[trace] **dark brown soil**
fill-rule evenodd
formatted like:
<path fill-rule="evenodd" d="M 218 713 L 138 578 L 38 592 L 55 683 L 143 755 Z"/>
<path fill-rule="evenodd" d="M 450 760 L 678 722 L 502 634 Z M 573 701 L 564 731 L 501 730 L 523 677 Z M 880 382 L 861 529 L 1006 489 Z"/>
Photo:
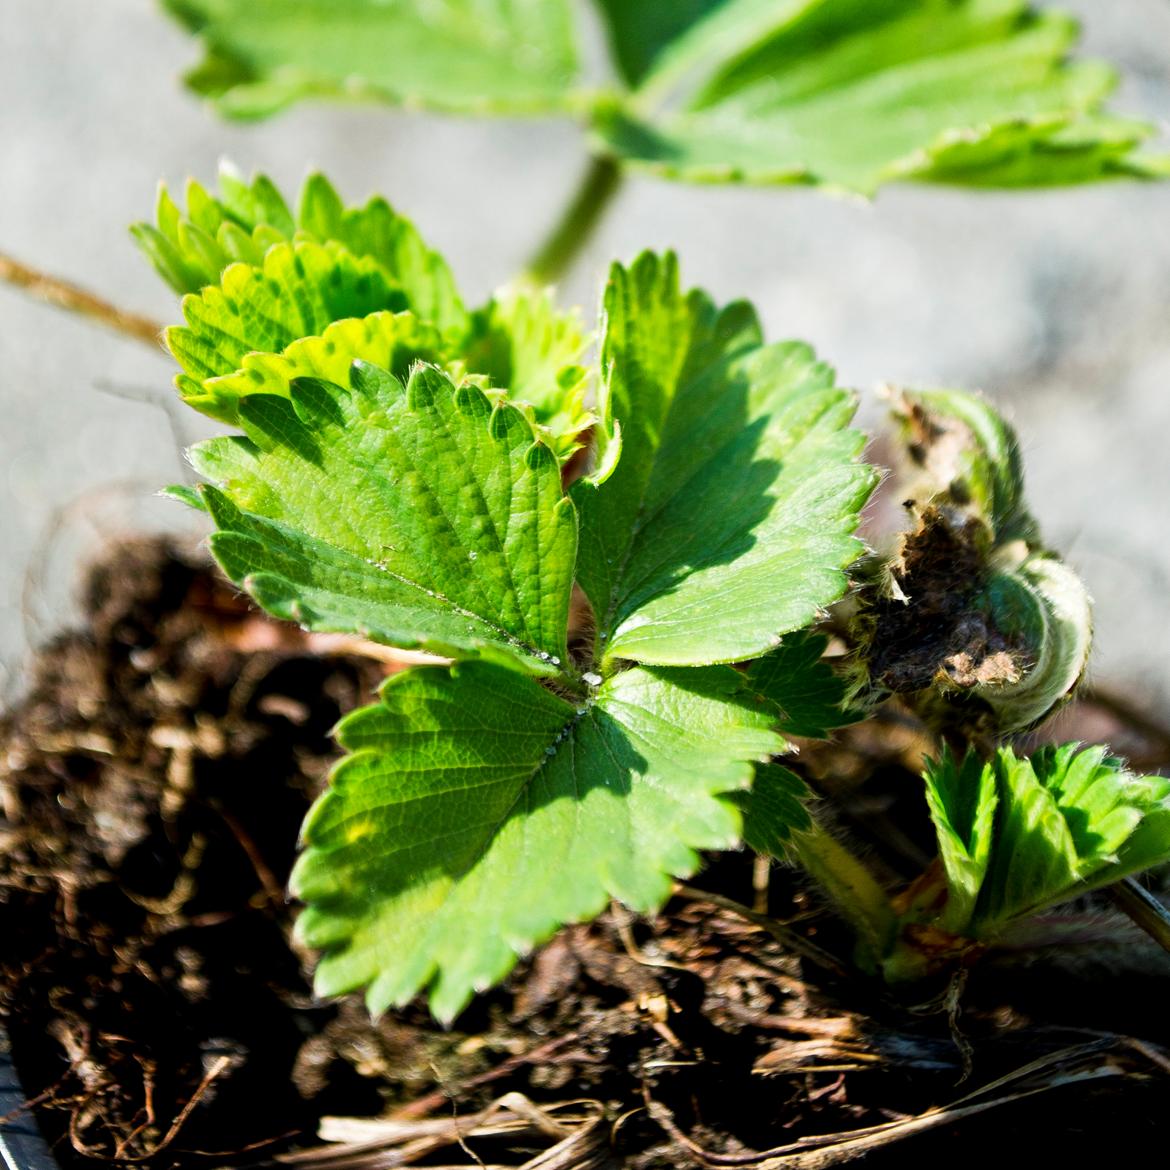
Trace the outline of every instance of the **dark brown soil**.
<path fill-rule="evenodd" d="M 569 928 L 444 1032 L 418 1007 L 371 1023 L 357 1000 L 321 1004 L 310 995 L 309 960 L 289 944 L 294 911 L 283 895 L 300 821 L 334 754 L 328 731 L 341 713 L 368 699 L 388 665 L 261 619 L 204 566 L 155 541 L 124 545 L 88 580 L 85 628 L 62 636 L 39 655 L 28 698 L 0 723 L 0 1008 L 39 1120 L 63 1166 L 211 1167 L 306 1161 L 340 1169 L 411 1164 L 658 1168 L 697 1165 L 829 1166 L 867 1152 L 866 1166 L 1009 1162 L 1042 1140 L 1047 1158 L 1080 1166 L 1170 1134 L 1170 1018 L 1165 1010 L 1170 961 L 1102 904 L 1077 908 L 1042 929 L 1071 943 L 1060 956 L 992 960 L 952 985 L 919 990 L 904 1003 L 849 970 L 849 941 L 786 870 L 773 870 L 766 886 L 746 855 L 719 857 L 651 924 L 614 910 L 593 926 Z M 893 881 L 908 878 L 930 851 L 920 794 L 906 768 L 921 748 L 921 730 L 892 709 L 831 747 L 807 747 L 798 760 L 811 782 L 832 789 L 849 831 Z M 1124 749 L 1158 763 L 1159 732 L 1098 702 L 1068 713 L 1061 734 L 1113 732 Z M 386 1116 L 401 1124 L 378 1134 L 350 1128 L 362 1147 L 316 1145 L 320 1118 Z M 869 1138 L 760 1156 L 810 1137 L 892 1124 Z M 951 1112 L 926 1112 L 991 1086 Z M 863 794 L 854 783 L 877 767 Z"/>

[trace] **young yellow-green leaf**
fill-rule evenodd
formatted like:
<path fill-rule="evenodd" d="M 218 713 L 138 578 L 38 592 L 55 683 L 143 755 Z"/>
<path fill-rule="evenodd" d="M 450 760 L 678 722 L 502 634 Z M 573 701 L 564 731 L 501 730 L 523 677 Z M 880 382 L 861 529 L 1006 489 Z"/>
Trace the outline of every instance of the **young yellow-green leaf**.
<path fill-rule="evenodd" d="M 400 289 L 407 308 L 442 332 L 464 332 L 469 320 L 451 273 L 442 256 L 428 248 L 415 228 L 380 196 L 359 207 L 347 207 L 325 176 L 314 173 L 304 183 L 295 217 L 275 184 L 262 173 L 245 182 L 229 163 L 220 165 L 219 193 L 212 193 L 193 180 L 187 182 L 185 214 L 173 200 L 164 184 L 160 186 L 156 211 L 157 227 L 142 222 L 132 226 L 131 234 L 162 277 L 180 294 L 197 293 L 209 285 L 219 285 L 228 266 L 237 262 L 261 269 L 266 251 L 277 244 L 295 242 L 339 246 L 360 260 L 376 262 L 386 285 Z"/>
<path fill-rule="evenodd" d="M 598 108 L 595 125 L 605 147 L 621 157 L 669 177 L 708 182 L 803 183 L 870 194 L 886 181 L 911 179 L 1007 186 L 1065 183 L 1159 172 L 1165 164 L 1148 164 L 1133 152 L 1151 128 L 1099 113 L 1115 79 L 1111 70 L 1097 63 L 1067 60 L 1076 39 L 1076 25 L 1061 13 L 1036 11 L 1024 0 L 724 0 L 660 50 L 641 80 L 636 104 L 614 102 Z"/>
<path fill-rule="evenodd" d="M 784 638 L 776 650 L 751 662 L 746 672 L 748 689 L 776 706 L 779 712 L 778 729 L 782 734 L 824 740 L 832 729 L 857 722 L 863 715 L 847 706 L 849 683 L 822 657 L 829 641 L 824 635 L 804 631 Z"/>
<path fill-rule="evenodd" d="M 167 328 L 166 343 L 183 371 L 175 380 L 184 399 L 213 417 L 234 424 L 240 392 L 247 388 L 247 379 L 223 379 L 243 369 L 249 354 L 280 354 L 298 340 L 321 336 L 334 322 L 381 313 L 396 313 L 409 308 L 402 290 L 386 280 L 383 270 L 373 260 L 359 259 L 344 250 L 307 242 L 274 245 L 265 255 L 260 268 L 237 262 L 224 271 L 221 283 L 185 297 L 182 306 L 186 325 Z"/>
<path fill-rule="evenodd" d="M 578 313 L 557 311 L 549 291 L 506 290 L 495 295 L 484 308 L 473 314 L 470 333 L 464 345 L 464 360 L 469 371 L 485 375 L 493 386 L 506 388 L 510 401 L 532 405 L 534 422 L 548 430 L 550 441 L 564 458 L 580 447 L 594 418 L 586 403 L 590 374 L 582 363 L 591 338 L 583 330 Z"/>
<path fill-rule="evenodd" d="M 296 230 L 296 223 L 281 194 L 267 177 L 260 174 L 247 184 L 226 161 L 220 168 L 220 193 L 218 197 L 192 179 L 186 184 L 186 211 L 181 210 L 164 183 L 159 184 L 156 203 L 156 226 L 142 221 L 131 226 L 131 235 L 165 281 L 180 294 L 199 292 L 205 285 L 217 283 L 228 264 L 240 261 L 258 266 L 265 250 L 273 244 L 291 240 Z"/>
<path fill-rule="evenodd" d="M 216 195 L 193 181 L 188 184 L 186 214 L 160 187 L 156 227 L 140 223 L 131 229 L 146 255 L 171 286 L 190 295 L 182 302 L 188 325 L 167 331 L 169 345 L 184 371 L 175 381 L 185 402 L 220 421 L 235 422 L 238 398 L 251 393 L 287 394 L 288 379 L 309 374 L 345 385 L 349 361 L 361 359 L 403 375 L 415 358 L 441 365 L 459 379 L 474 374 L 495 399 L 505 395 L 525 412 L 563 461 L 579 447 L 593 420 L 585 404 L 589 375 L 581 363 L 588 341 L 576 314 L 557 311 L 548 292 L 503 291 L 472 315 L 466 311 L 444 259 L 427 247 L 411 224 L 379 197 L 349 209 L 325 177 L 315 173 L 304 183 L 295 218 L 277 187 L 262 174 L 246 182 L 225 163 Z"/>
<path fill-rule="evenodd" d="M 335 768 L 328 791 L 310 813 L 303 832 L 307 848 L 292 877 L 293 892 L 309 904 L 297 924 L 302 941 L 325 952 L 315 976 L 318 993 L 331 995 L 365 986 L 371 1011 L 380 1012 L 429 988 L 431 1008 L 440 1019 L 451 1020 L 473 995 L 502 979 L 516 960 L 565 923 L 590 919 L 615 897 L 637 911 L 653 911 L 668 898 L 672 878 L 693 873 L 701 849 L 728 848 L 739 839 L 739 815 L 723 796 L 751 784 L 753 765 L 782 746 L 757 703 L 739 694 L 739 675 L 727 668 L 685 671 L 633 669 L 616 675 L 574 706 L 530 679 L 482 662 L 452 666 L 415 668 L 387 680 L 379 703 L 346 717 L 338 732 L 349 753 Z"/>
<path fill-rule="evenodd" d="M 1151 866 L 1170 861 L 1170 783 L 1162 778 L 1134 776 L 1100 747 L 1086 749 L 1072 744 L 1043 748 L 1030 758 L 1019 758 L 1007 747 L 983 764 L 971 753 L 959 764 L 948 752 L 926 769 L 927 799 L 938 836 L 947 883 L 947 900 L 937 925 L 975 939 L 992 939 L 1015 920 Z"/>
<path fill-rule="evenodd" d="M 419 647 L 455 656 L 484 656 L 536 674 L 556 674 L 566 663 L 567 616 L 577 538 L 575 511 L 562 491 L 557 457 L 535 435 L 520 411 L 504 403 L 493 406 L 481 390 L 470 384 L 457 387 L 435 367 L 416 367 L 406 387 L 390 373 L 359 361 L 353 365 L 350 389 L 310 378 L 292 381 L 288 398 L 258 393 L 239 400 L 239 419 L 248 437 L 213 438 L 192 449 L 193 465 L 213 486 L 202 491 L 218 530 L 210 539 L 213 553 L 227 574 L 270 612 L 313 629 L 356 633 L 394 646 Z"/>
<path fill-rule="evenodd" d="M 564 109 L 577 72 L 572 13 L 568 0 L 163 0 L 164 5 L 203 42 L 206 58 L 186 79 L 193 89 L 212 98 L 223 114 L 244 118 L 264 117 L 302 98 L 367 98 L 405 105 L 475 113 L 516 113 Z"/>
<path fill-rule="evenodd" d="M 356 359 L 382 368 L 405 380 L 416 361 L 439 363 L 447 350 L 437 330 L 420 322 L 412 313 L 379 312 L 363 318 L 345 318 L 326 327 L 321 335 L 298 339 L 276 354 L 255 350 L 240 357 L 240 367 L 233 372 L 200 380 L 180 376 L 178 381 L 186 403 L 210 416 L 238 422 L 239 399 L 251 394 L 273 394 L 288 398 L 290 385 L 297 378 L 310 377 L 345 386 L 349 383 L 351 365 Z"/>
<path fill-rule="evenodd" d="M 628 269 L 615 265 L 606 291 L 602 348 L 602 430 L 620 423 L 622 454 L 609 479 L 581 479 L 572 489 L 582 515 L 578 579 L 594 608 L 601 651 L 605 656 L 663 665 L 697 665 L 750 659 L 776 646 L 782 635 L 802 628 L 846 590 L 845 570 L 862 548 L 854 535 L 859 513 L 875 482 L 875 471 L 856 462 L 864 439 L 848 427 L 855 408 L 851 394 L 835 386 L 832 371 L 799 342 L 764 346 L 753 309 L 740 302 L 719 311 L 702 292 L 680 292 L 675 257 L 644 254 Z"/>

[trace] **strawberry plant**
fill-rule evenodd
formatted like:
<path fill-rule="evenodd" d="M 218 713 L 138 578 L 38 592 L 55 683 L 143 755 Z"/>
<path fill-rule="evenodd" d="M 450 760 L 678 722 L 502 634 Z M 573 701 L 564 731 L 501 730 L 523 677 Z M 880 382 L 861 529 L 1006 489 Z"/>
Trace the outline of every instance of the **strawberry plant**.
<path fill-rule="evenodd" d="M 853 396 L 803 342 L 766 343 L 753 307 L 684 288 L 674 254 L 646 254 L 610 270 L 596 336 L 544 286 L 571 263 L 628 170 L 684 181 L 806 185 L 863 196 L 903 179 L 977 187 L 1049 186 L 1166 174 L 1167 160 L 1140 149 L 1151 129 L 1105 109 L 1113 71 L 1069 56 L 1077 31 L 1068 17 L 1014 0 L 599 1 L 613 79 L 588 78 L 569 0 L 164 0 L 206 52 L 187 82 L 228 116 L 256 119 L 308 98 L 363 99 L 463 113 L 572 115 L 587 129 L 592 162 L 580 190 L 523 275 L 478 307 L 467 306 L 447 264 L 383 198 L 348 208 L 324 176 L 311 176 L 293 210 L 271 180 L 223 171 L 217 192 L 191 182 L 183 206 L 161 187 L 154 222 L 133 228 L 139 247 L 182 299 L 183 323 L 165 331 L 183 401 L 237 432 L 198 443 L 189 454 L 202 484 L 169 492 L 209 516 L 211 551 L 230 579 L 274 617 L 432 656 L 396 674 L 337 730 L 344 754 L 307 821 L 292 885 L 322 995 L 364 988 L 374 1013 L 428 992 L 434 1014 L 447 1021 L 562 925 L 595 917 L 612 899 L 652 914 L 709 851 L 747 846 L 803 867 L 855 930 L 857 965 L 896 982 L 951 968 L 1009 937 L 1036 911 L 1170 860 L 1170 785 L 1078 744 L 1018 754 L 1014 741 L 1069 698 L 1086 668 L 1091 636 L 1090 602 L 1076 574 L 1044 542 L 1026 503 L 1017 441 L 1008 424 L 980 397 L 955 390 L 899 391 L 892 398 L 910 524 L 888 547 L 868 550 L 857 530 L 881 473 L 863 459 Z M 828 827 L 832 813 L 782 761 L 798 744 L 865 718 L 892 696 L 918 715 L 938 739 L 921 778 L 939 855 L 908 888 L 890 892 Z M 151 326 L 0 257 L 0 274 L 141 338 Z"/>
<path fill-rule="evenodd" d="M 856 400 L 802 342 L 766 343 L 753 309 L 682 288 L 675 256 L 647 254 L 610 270 L 592 364 L 580 320 L 525 283 L 468 310 L 445 263 L 384 200 L 349 209 L 320 175 L 308 179 L 295 214 L 265 177 L 246 182 L 227 171 L 218 196 L 192 183 L 184 211 L 163 190 L 156 225 L 134 229 L 143 250 L 183 298 L 184 324 L 166 332 L 184 400 L 242 433 L 205 440 L 189 453 L 203 484 L 171 492 L 210 516 L 212 553 L 231 579 L 273 616 L 438 657 L 389 677 L 375 703 L 344 718 L 337 735 L 345 753 L 306 823 L 291 890 L 304 902 L 300 938 L 318 952 L 317 990 L 332 995 L 363 987 L 375 1014 L 427 991 L 434 1014 L 447 1021 L 562 925 L 595 917 L 611 899 L 653 913 L 708 851 L 748 846 L 804 867 L 856 930 L 858 965 L 899 981 L 965 962 L 1038 910 L 1170 859 L 1170 785 L 1077 744 L 1017 757 L 1006 737 L 1035 725 L 1071 694 L 1088 660 L 1091 608 L 1080 579 L 1043 543 L 1025 500 L 1014 433 L 983 399 L 954 390 L 895 394 L 912 524 L 885 556 L 864 555 L 858 520 L 879 479 L 851 422 Z M 893 694 L 936 729 L 941 747 L 922 778 L 939 857 L 911 887 L 891 895 L 825 826 L 805 782 L 779 762 L 799 737 L 823 737 Z M 827 660 L 820 625 L 832 613 L 847 655 Z"/>

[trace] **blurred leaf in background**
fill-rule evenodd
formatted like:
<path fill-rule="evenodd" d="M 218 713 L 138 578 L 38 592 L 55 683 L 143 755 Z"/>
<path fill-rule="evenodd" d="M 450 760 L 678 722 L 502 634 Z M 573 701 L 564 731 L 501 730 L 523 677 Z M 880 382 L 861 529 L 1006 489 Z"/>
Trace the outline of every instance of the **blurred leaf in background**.
<path fill-rule="evenodd" d="M 589 126 L 594 151 L 667 178 L 697 182 L 798 183 L 869 195 L 888 180 L 916 180 L 980 186 L 1053 185 L 1167 173 L 1167 159 L 1136 152 L 1152 128 L 1103 111 L 1117 76 L 1102 62 L 1069 60 L 1079 29 L 1069 16 L 1013 0 L 598 0 L 619 82 L 605 92 L 587 87 L 581 76 L 578 21 L 566 0 L 162 0 L 204 44 L 205 60 L 188 75 L 188 83 L 230 117 L 260 118 L 308 97 L 379 99 L 399 105 L 471 113 L 575 113 Z"/>

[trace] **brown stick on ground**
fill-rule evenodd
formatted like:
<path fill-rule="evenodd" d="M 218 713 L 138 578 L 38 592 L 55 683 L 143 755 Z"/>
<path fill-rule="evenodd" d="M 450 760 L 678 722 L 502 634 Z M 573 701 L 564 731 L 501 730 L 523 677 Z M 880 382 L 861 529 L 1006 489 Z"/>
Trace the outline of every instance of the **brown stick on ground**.
<path fill-rule="evenodd" d="M 157 348 L 163 327 L 158 323 L 143 316 L 121 309 L 98 296 L 72 283 L 34 269 L 0 252 L 0 280 L 22 289 L 34 298 L 92 319 L 113 330 Z"/>

